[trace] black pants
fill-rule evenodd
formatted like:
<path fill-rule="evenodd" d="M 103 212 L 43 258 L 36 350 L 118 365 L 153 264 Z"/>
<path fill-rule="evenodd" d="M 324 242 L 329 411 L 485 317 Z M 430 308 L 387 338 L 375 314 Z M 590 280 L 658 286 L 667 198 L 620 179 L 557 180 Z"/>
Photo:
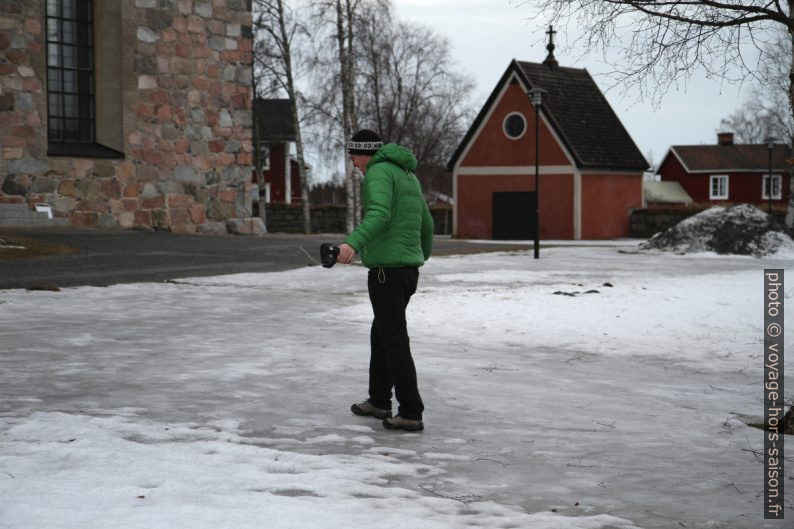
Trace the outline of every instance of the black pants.
<path fill-rule="evenodd" d="M 417 386 L 416 372 L 410 349 L 406 323 L 405 312 L 410 299 L 416 290 L 419 276 L 418 267 L 401 267 L 397 268 L 371 268 L 368 277 L 368 289 L 374 315 L 371 331 L 371 354 L 369 376 L 369 400 L 375 407 L 391 409 L 392 386 L 399 405 L 397 413 L 405 419 L 421 420 L 424 407 Z"/>

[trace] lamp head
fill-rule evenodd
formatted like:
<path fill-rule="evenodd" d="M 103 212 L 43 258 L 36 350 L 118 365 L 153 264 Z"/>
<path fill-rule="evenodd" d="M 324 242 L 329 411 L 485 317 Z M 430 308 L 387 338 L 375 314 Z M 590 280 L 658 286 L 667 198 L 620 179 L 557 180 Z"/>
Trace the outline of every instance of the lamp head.
<path fill-rule="evenodd" d="M 548 93 L 545 89 L 539 87 L 535 87 L 528 91 L 531 101 L 534 106 L 538 106 L 542 105 L 544 96 Z"/>

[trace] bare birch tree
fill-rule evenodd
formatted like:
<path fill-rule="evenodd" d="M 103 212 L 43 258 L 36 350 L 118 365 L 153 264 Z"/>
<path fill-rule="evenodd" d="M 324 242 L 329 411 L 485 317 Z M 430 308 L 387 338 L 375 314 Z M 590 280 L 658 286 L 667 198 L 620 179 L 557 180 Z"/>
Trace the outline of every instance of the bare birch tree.
<path fill-rule="evenodd" d="M 563 27 L 573 24 L 579 27 L 584 35 L 581 42 L 587 51 L 612 50 L 620 54 L 619 64 L 614 64 L 616 79 L 625 87 L 635 87 L 659 101 L 667 90 L 687 81 L 698 70 L 709 76 L 723 80 L 739 82 L 758 73 L 759 64 L 751 62 L 758 49 L 771 42 L 776 31 L 786 30 L 789 41 L 794 42 L 794 12 L 791 1 L 755 0 L 652 1 L 648 0 L 512 0 L 517 6 L 535 6 L 537 14 L 533 18 L 544 17 L 544 21 Z M 784 63 L 788 71 L 788 82 L 785 88 L 789 113 L 794 114 L 794 56 L 790 51 Z M 794 230 L 794 194 L 790 194 L 785 225 Z M 794 184 L 794 167 L 790 175 Z"/>
<path fill-rule="evenodd" d="M 295 130 L 297 156 L 300 173 L 302 209 L 303 213 L 303 228 L 305 233 L 311 233 L 311 210 L 309 198 L 309 168 L 305 161 L 304 148 L 298 105 L 302 97 L 296 86 L 296 80 L 299 74 L 295 66 L 296 48 L 296 37 L 309 37 L 309 32 L 283 0 L 254 0 L 254 27 L 256 31 L 255 61 L 262 71 L 262 77 L 273 82 L 277 88 L 285 93 L 290 103 L 290 109 Z M 285 152 L 286 163 L 290 163 L 289 152 Z"/>
<path fill-rule="evenodd" d="M 364 127 L 376 130 L 385 141 L 397 142 L 410 148 L 418 158 L 420 169 L 417 175 L 425 188 L 451 193 L 451 180 L 445 166 L 473 118 L 474 113 L 469 101 L 474 85 L 471 77 L 454 72 L 448 41 L 422 25 L 400 23 L 394 18 L 389 0 L 359 2 L 352 18 L 353 24 L 343 26 L 347 36 L 345 51 L 352 48 L 355 52 L 345 56 L 353 63 L 352 72 L 343 82 L 338 55 L 340 30 L 335 25 L 332 37 L 335 45 L 333 63 L 319 51 L 316 72 L 318 80 L 314 103 L 326 119 L 324 128 L 331 137 L 330 122 L 334 127 L 343 128 L 344 112 L 342 84 L 348 83 L 354 96 L 348 103 L 349 118 L 353 124 L 350 130 Z M 360 200 L 356 209 L 360 212 Z"/>
<path fill-rule="evenodd" d="M 410 148 L 416 156 L 420 167 L 419 175 L 425 189 L 451 194 L 451 180 L 445 167 L 475 114 L 469 100 L 475 84 L 470 77 L 456 72 L 453 67 L 448 41 L 425 26 L 394 21 L 386 11 L 362 18 L 359 50 L 359 112 L 367 117 L 382 137 Z"/>
<path fill-rule="evenodd" d="M 336 20 L 336 33 L 342 102 L 342 119 L 343 141 L 348 140 L 358 127 L 354 115 L 355 98 L 354 89 L 354 74 L 353 18 L 359 0 L 335 0 Z M 347 209 L 346 222 L 348 232 L 352 231 L 360 220 L 359 202 L 358 198 L 360 191 L 357 185 L 357 179 L 349 156 L 345 155 L 345 184 L 347 200 Z"/>
<path fill-rule="evenodd" d="M 347 228 L 351 231 L 361 220 L 361 175 L 354 170 L 344 148 L 346 142 L 360 126 L 358 106 L 359 79 L 358 64 L 359 32 L 363 13 L 387 12 L 391 9 L 389 0 L 313 0 L 315 11 L 315 26 L 326 28 L 324 37 L 315 39 L 318 48 L 315 52 L 316 93 L 314 99 L 314 109 L 325 118 L 321 126 L 331 138 L 336 136 L 331 129 L 338 126 L 341 131 L 342 139 L 332 142 L 344 157 L 345 171 L 345 186 L 347 201 Z M 328 45 L 328 39 L 333 41 L 333 48 Z"/>

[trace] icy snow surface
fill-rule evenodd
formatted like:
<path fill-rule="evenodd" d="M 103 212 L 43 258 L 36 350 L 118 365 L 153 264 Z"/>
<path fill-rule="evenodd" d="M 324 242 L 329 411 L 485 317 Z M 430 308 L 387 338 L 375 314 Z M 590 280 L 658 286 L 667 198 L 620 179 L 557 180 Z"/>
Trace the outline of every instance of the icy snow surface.
<path fill-rule="evenodd" d="M 384 431 L 377 420 L 351 415 L 349 405 L 366 397 L 370 310 L 362 267 L 309 268 L 272 274 L 249 274 L 186 280 L 176 284 L 140 284 L 46 292 L 0 291 L 0 526 L 4 528 L 460 528 L 784 528 L 786 523 L 762 520 L 762 432 L 745 424 L 762 420 L 762 269 L 791 267 L 792 259 L 623 253 L 619 246 L 585 247 L 568 246 L 544 249 L 540 261 L 525 252 L 434 258 L 422 269 L 419 290 L 409 308 L 409 325 L 425 410 L 426 431 L 417 435 Z M 786 465 L 787 483 L 792 483 L 794 459 Z M 789 486 L 787 522 L 794 517 Z M 789 316 L 793 288 L 785 291 Z"/>

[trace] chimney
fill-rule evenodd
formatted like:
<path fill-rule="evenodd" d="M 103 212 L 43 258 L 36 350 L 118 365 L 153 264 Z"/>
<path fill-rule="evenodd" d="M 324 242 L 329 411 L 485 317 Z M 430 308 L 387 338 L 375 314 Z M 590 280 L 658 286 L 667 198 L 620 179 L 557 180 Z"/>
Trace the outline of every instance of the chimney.
<path fill-rule="evenodd" d="M 728 146 L 734 144 L 734 132 L 718 132 L 717 135 L 718 145 L 723 146 Z"/>

